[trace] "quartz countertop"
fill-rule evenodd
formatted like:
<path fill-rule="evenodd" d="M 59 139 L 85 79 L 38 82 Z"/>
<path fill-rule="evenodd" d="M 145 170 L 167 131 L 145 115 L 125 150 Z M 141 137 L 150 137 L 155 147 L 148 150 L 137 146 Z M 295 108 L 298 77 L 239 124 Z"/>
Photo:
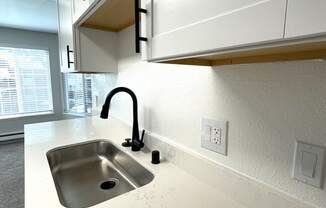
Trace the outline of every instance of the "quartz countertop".
<path fill-rule="evenodd" d="M 82 118 L 42 123 L 25 125 L 25 208 L 51 208 L 64 207 L 60 204 L 46 156 L 46 152 L 56 147 L 88 141 L 102 139 L 111 141 L 116 145 L 120 145 L 123 140 L 131 135 L 131 127 L 116 119 L 110 118 L 107 120 L 103 120 L 96 117 Z M 167 160 L 163 160 L 159 165 L 155 165 L 151 164 L 151 151 L 132 152 L 129 148 L 124 149 L 128 154 L 153 173 L 155 177 L 153 181 L 144 186 L 91 207 L 94 208 L 121 208 L 125 207 L 142 208 L 215 208 L 219 207 L 224 208 L 245 208 L 245 207 L 218 189 L 197 179 L 189 173 Z"/>

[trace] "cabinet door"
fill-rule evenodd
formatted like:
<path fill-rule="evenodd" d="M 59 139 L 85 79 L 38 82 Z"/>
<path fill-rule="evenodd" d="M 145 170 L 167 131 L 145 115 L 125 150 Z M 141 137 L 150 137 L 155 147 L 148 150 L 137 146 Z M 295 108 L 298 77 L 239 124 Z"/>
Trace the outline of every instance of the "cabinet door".
<path fill-rule="evenodd" d="M 73 54 L 68 51 L 69 46 L 69 50 L 73 50 L 73 38 L 72 19 L 72 15 L 71 0 L 58 0 L 58 17 L 59 27 L 58 31 L 60 56 L 61 70 L 63 72 L 73 71 L 74 69 L 74 64 L 68 62 L 73 62 L 74 59 Z"/>
<path fill-rule="evenodd" d="M 73 6 L 73 20 L 74 22 L 78 20 L 81 15 L 85 12 L 90 5 L 90 0 L 72 0 Z"/>
<path fill-rule="evenodd" d="M 288 0 L 287 18 L 286 25 L 286 37 L 292 37 L 303 36 L 322 33 L 326 33 L 326 0 L 313 0 L 315 1 L 307 0 Z"/>
<path fill-rule="evenodd" d="M 153 60 L 158 59 L 165 59 L 199 54 L 222 50 L 263 42 L 280 39 L 284 38 L 284 30 L 286 6 L 286 0 L 189 0 L 153 0 L 147 6 L 150 11 L 151 16 L 147 19 L 151 28 L 146 31 L 149 38 L 149 59 Z"/>

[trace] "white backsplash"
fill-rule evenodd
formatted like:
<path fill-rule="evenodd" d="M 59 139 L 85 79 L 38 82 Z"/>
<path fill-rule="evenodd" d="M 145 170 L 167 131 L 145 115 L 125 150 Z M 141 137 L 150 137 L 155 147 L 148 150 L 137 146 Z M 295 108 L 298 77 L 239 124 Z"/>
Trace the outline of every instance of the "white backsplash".
<path fill-rule="evenodd" d="M 232 196 L 232 199 L 239 202 L 247 207 L 254 208 L 302 208 L 312 208 L 316 206 L 307 203 L 303 203 L 299 200 L 290 196 L 286 193 L 275 189 L 269 185 L 260 181 L 258 182 L 254 179 L 229 168 L 217 163 L 209 158 L 203 156 L 197 153 L 192 150 L 179 145 L 168 139 L 152 133 L 147 132 L 145 139 L 146 147 L 152 150 L 159 150 L 161 155 L 162 162 L 168 160 L 205 183 L 222 190 L 225 195 Z"/>
<path fill-rule="evenodd" d="M 289 195 L 320 208 L 326 208 L 325 190 L 318 189 L 299 182 L 291 178 L 294 146 L 296 140 L 300 140 L 318 145 L 325 145 L 326 135 L 326 62 L 320 60 L 222 66 L 213 68 L 209 67 L 147 63 L 140 60 L 140 55 L 134 54 L 133 43 L 133 28 L 129 28 L 119 33 L 119 73 L 117 77 L 117 86 L 125 86 L 131 88 L 137 95 L 139 102 L 139 111 L 140 123 L 145 129 L 172 140 L 177 144 L 193 151 L 245 176 L 265 184 Z M 223 156 L 200 147 L 200 118 L 207 118 L 229 121 L 228 156 Z M 112 106 L 115 116 L 126 121 L 131 121 L 132 107 L 129 96 L 121 94 L 115 98 Z"/>
<path fill-rule="evenodd" d="M 99 114 L 105 101 L 107 94 L 115 87 L 116 83 L 116 74 L 112 74 L 108 73 L 109 74 L 94 74 L 93 77 L 93 81 L 94 87 L 92 92 L 93 110 L 93 114 Z"/>

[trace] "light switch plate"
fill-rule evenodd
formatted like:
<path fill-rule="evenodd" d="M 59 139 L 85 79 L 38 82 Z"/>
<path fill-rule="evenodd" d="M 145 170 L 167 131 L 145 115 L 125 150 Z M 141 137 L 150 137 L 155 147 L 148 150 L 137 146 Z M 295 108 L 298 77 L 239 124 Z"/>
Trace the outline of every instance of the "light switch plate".
<path fill-rule="evenodd" d="M 313 186 L 321 189 L 323 176 L 323 171 L 325 148 L 320 146 L 309 144 L 303 142 L 297 141 L 295 147 L 294 163 L 292 176 L 296 179 L 305 183 Z"/>
<path fill-rule="evenodd" d="M 210 119 L 202 119 L 201 124 L 201 147 L 224 155 L 227 155 L 227 121 L 218 121 Z"/>

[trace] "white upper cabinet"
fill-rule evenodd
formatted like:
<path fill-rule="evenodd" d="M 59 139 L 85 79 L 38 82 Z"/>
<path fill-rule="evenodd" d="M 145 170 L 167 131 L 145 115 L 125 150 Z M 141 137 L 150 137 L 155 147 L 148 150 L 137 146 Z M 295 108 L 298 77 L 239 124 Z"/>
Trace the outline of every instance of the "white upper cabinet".
<path fill-rule="evenodd" d="M 113 32 L 87 28 L 82 26 L 84 13 L 92 1 L 88 0 L 58 0 L 59 32 L 58 34 L 59 38 L 60 55 L 61 69 L 62 72 L 77 72 L 98 73 L 117 72 L 117 34 Z M 75 25 L 73 18 L 75 18 Z"/>
<path fill-rule="evenodd" d="M 58 31 L 59 43 L 60 63 L 61 67 L 61 71 L 64 72 L 74 71 L 74 57 L 73 52 L 72 52 L 74 47 L 73 40 L 72 14 L 71 0 L 59 0 L 57 1 L 58 7 L 58 18 L 59 26 Z"/>
<path fill-rule="evenodd" d="M 326 33 L 326 0 L 313 0 L 315 1 L 307 0 L 288 0 L 287 18 L 286 25 L 286 37 L 290 38 L 291 37 L 305 36 L 310 35 L 317 34 Z"/>
<path fill-rule="evenodd" d="M 72 0 L 73 6 L 72 4 L 73 14 L 73 22 L 77 21 L 87 9 L 90 5 L 92 3 L 91 0 Z"/>
<path fill-rule="evenodd" d="M 117 72 L 117 49 L 116 41 L 120 31 L 135 24 L 135 37 L 130 37 L 136 41 L 136 53 L 141 49 L 143 59 L 153 62 L 180 64 L 203 65 L 208 66 L 228 64 L 267 62 L 326 58 L 326 11 L 326 0 L 317 0 L 313 1 L 303 0 L 138 0 L 59 0 L 59 11 L 60 29 L 59 33 L 61 57 L 63 71 L 93 72 Z M 67 51 L 67 46 L 73 49 L 73 53 Z M 135 3 L 143 3 L 135 8 Z M 74 64 L 72 64 L 72 54 Z"/>
<path fill-rule="evenodd" d="M 286 7 L 286 0 L 189 0 L 153 0 L 146 5 L 151 16 L 146 20 L 149 21 L 147 28 L 147 36 L 150 40 L 148 54 L 149 60 L 167 59 L 177 57 L 190 56 L 196 54 L 200 54 L 218 51 L 228 48 L 244 46 L 281 39 L 284 37 L 284 30 Z"/>

